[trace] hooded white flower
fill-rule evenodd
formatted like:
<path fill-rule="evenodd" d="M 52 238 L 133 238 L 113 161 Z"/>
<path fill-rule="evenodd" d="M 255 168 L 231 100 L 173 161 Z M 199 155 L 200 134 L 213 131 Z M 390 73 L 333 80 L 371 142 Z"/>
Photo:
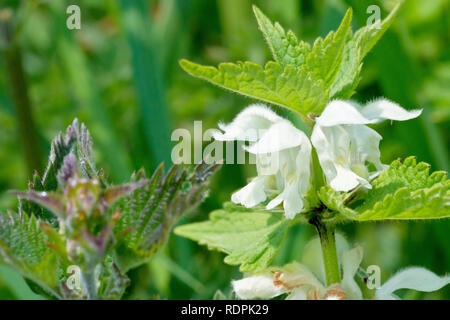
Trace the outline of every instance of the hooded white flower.
<path fill-rule="evenodd" d="M 316 254 L 304 256 L 302 264 L 297 262 L 292 263 L 280 268 L 272 268 L 267 272 L 246 277 L 240 280 L 232 281 L 233 289 L 239 299 L 270 299 L 283 294 L 288 293 L 287 300 L 313 300 L 326 299 L 324 300 L 362 299 L 362 294 L 360 289 L 354 279 L 356 272 L 362 260 L 363 250 L 360 246 L 350 250 L 345 249 L 348 245 L 342 237 L 338 238 L 341 266 L 343 273 L 341 284 L 334 284 L 328 287 L 323 284 L 324 280 L 321 276 L 322 271 L 318 270 L 310 271 L 312 266 L 323 265 L 322 254 Z M 307 246 L 312 250 L 321 245 L 318 239 L 314 239 Z"/>
<path fill-rule="evenodd" d="M 348 191 L 360 185 L 371 189 L 369 181 L 387 167 L 380 162 L 379 142 L 382 138 L 376 131 L 366 126 L 366 124 L 373 124 L 388 119 L 402 121 L 416 118 L 421 114 L 422 110 L 407 111 L 398 105 L 385 99 L 380 99 L 369 103 L 362 107 L 352 102 L 337 100 L 330 102 L 320 116 L 316 119 L 316 123 L 311 138 L 312 143 L 317 152 L 320 163 L 329 185 L 336 191 Z"/>
<path fill-rule="evenodd" d="M 432 272 L 424 268 L 418 267 L 412 267 L 401 271 L 396 274 L 383 284 L 380 288 L 376 290 L 375 297 L 378 300 L 395 300 L 400 299 L 393 292 L 400 289 L 409 289 L 426 292 L 430 292 L 438 290 L 450 283 L 450 276 L 448 275 L 441 278 Z"/>
<path fill-rule="evenodd" d="M 304 198 L 310 187 L 311 145 L 306 135 L 295 127 L 287 120 L 281 117 L 263 105 L 251 105 L 238 114 L 230 124 L 218 124 L 223 133 L 215 133 L 214 138 L 220 141 L 228 141 L 237 140 L 250 142 L 250 146 L 244 147 L 246 151 L 256 156 L 257 176 L 249 184 L 232 195 L 232 201 L 248 207 L 252 207 L 266 200 L 271 199 L 266 208 L 271 210 L 282 203 L 287 218 L 291 219 L 305 207 Z"/>

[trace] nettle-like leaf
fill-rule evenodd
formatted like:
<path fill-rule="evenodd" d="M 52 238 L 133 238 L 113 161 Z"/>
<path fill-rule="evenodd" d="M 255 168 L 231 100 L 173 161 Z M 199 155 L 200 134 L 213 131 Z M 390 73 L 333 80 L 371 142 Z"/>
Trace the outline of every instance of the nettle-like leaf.
<path fill-rule="evenodd" d="M 34 215 L 20 214 L 10 211 L 6 214 L 0 212 L 0 263 L 5 264 L 18 271 L 27 279 L 40 286 L 44 291 L 53 296 L 58 296 L 58 292 L 60 287 L 60 281 L 64 274 L 65 267 L 69 264 L 66 254 L 57 249 L 61 240 L 58 234 L 54 234 L 50 238 L 40 226 L 40 222 L 36 219 Z"/>
<path fill-rule="evenodd" d="M 282 66 L 291 65 L 297 68 L 303 68 L 304 72 L 308 72 L 312 73 L 312 78 L 323 81 L 325 86 L 329 91 L 329 99 L 339 98 L 346 99 L 352 95 L 359 81 L 359 76 L 361 65 L 361 61 L 356 43 L 352 38 L 351 24 L 352 14 L 352 8 L 348 9 L 337 31 L 332 31 L 323 39 L 319 37 L 314 43 L 313 47 L 302 41 L 298 41 L 292 31 L 285 32 L 283 28 L 277 23 L 273 24 L 258 8 L 254 6 L 254 11 L 258 21 L 259 26 L 271 50 L 276 61 L 280 63 Z"/>
<path fill-rule="evenodd" d="M 344 49 L 347 41 L 352 35 L 351 27 L 352 13 L 352 9 L 350 8 L 345 15 L 337 31 L 336 32 L 332 31 L 323 39 L 319 37 L 315 41 L 311 51 L 308 55 L 306 61 L 306 65 L 313 72 L 315 79 L 322 79 L 325 83 L 326 87 L 330 87 L 339 71 L 342 66 Z"/>
<path fill-rule="evenodd" d="M 82 170 L 83 176 L 90 178 L 97 176 L 95 166 L 93 162 L 92 151 L 92 140 L 89 132 L 83 122 L 80 127 L 78 119 L 75 119 L 71 125 L 67 129 L 64 136 L 61 132 L 52 142 L 51 147 L 51 151 L 47 167 L 39 186 L 35 184 L 34 189 L 38 191 L 43 190 L 43 191 L 56 190 L 58 186 L 58 175 L 66 157 L 71 153 L 75 154 L 79 160 L 80 166 Z"/>
<path fill-rule="evenodd" d="M 279 23 L 273 23 L 254 5 L 254 12 L 261 30 L 273 55 L 275 61 L 270 61 L 263 67 L 251 62 L 227 63 L 219 64 L 218 68 L 200 65 L 184 60 L 180 60 L 181 67 L 190 74 L 237 93 L 287 108 L 299 113 L 304 117 L 311 113 L 319 115 L 328 101 L 334 99 L 347 99 L 352 96 L 359 82 L 363 58 L 369 52 L 391 24 L 401 4 L 400 2 L 381 24 L 379 30 L 377 25 L 365 26 L 353 34 L 351 30 L 352 8 L 348 9 L 338 29 L 329 33 L 325 38 L 317 38 L 313 45 L 298 40 L 292 31 L 285 31 Z"/>
<path fill-rule="evenodd" d="M 318 79 L 314 79 L 311 72 L 305 72 L 305 68 L 297 69 L 291 65 L 287 65 L 283 67 L 278 63 L 270 61 L 266 64 L 264 68 L 252 62 L 226 63 L 220 64 L 218 68 L 200 65 L 183 59 L 179 63 L 185 71 L 194 76 L 208 81 L 226 89 L 254 98 L 281 106 L 298 112 L 303 115 L 310 113 L 318 113 L 325 107 L 328 97 L 328 91 L 325 87 L 323 80 Z"/>
<path fill-rule="evenodd" d="M 423 162 L 417 163 L 414 157 L 405 158 L 403 163 L 398 160 L 392 162 L 389 168 L 381 173 L 372 183 L 372 188 L 365 194 L 361 195 L 347 207 L 346 202 L 346 194 L 333 191 L 331 188 L 324 187 L 319 191 L 319 196 L 323 203 L 330 209 L 340 213 L 347 219 L 358 221 L 397 220 L 434 219 L 450 217 L 450 183 L 445 172 L 439 171 L 430 174 L 429 165 Z"/>
<path fill-rule="evenodd" d="M 330 86 L 330 100 L 335 99 L 342 99 L 346 100 L 350 98 L 354 93 L 359 82 L 360 78 L 360 74 L 362 67 L 362 59 L 360 55 L 360 51 L 357 45 L 355 40 L 351 39 L 346 42 L 343 52 L 342 60 L 337 74 L 333 82 Z"/>
<path fill-rule="evenodd" d="M 194 223 L 178 227 L 173 231 L 177 234 L 208 246 L 208 248 L 217 250 L 226 253 L 225 263 L 232 265 L 240 265 L 241 272 L 260 271 L 266 268 L 273 259 L 280 248 L 288 230 L 293 221 L 285 218 L 283 213 L 271 212 L 260 210 L 253 210 L 236 207 L 231 204 L 225 204 L 224 209 L 213 211 L 210 215 L 209 221 Z"/>
<path fill-rule="evenodd" d="M 215 164 L 209 165 L 203 162 L 191 170 L 174 164 L 165 177 L 163 164 L 158 168 L 145 186 L 126 197 L 115 206 L 115 210 L 120 213 L 120 219 L 114 231 L 117 242 L 115 255 L 120 271 L 125 272 L 147 261 L 159 248 L 166 238 L 169 231 L 182 215 L 195 207 L 207 196 L 208 177 L 216 171 L 221 165 Z M 144 178 L 146 173 L 142 170 L 132 176 L 133 181 Z"/>
<path fill-rule="evenodd" d="M 337 31 L 331 31 L 324 39 L 318 38 L 314 43 L 312 49 L 309 44 L 298 40 L 292 31 L 285 32 L 278 22 L 274 24 L 254 5 L 254 11 L 260 28 L 273 54 L 275 60 L 283 66 L 291 65 L 297 68 L 303 67 L 306 72 L 312 72 L 312 79 L 319 79 L 324 82 L 325 87 L 329 89 L 329 99 L 338 98 L 347 99 L 352 95 L 359 81 L 359 76 L 361 65 L 359 51 L 354 40 L 352 40 L 351 22 L 352 16 L 352 8 L 348 9 Z"/>
<path fill-rule="evenodd" d="M 330 88 L 330 100 L 335 99 L 349 99 L 353 94 L 359 82 L 362 65 L 363 60 L 367 54 L 374 46 L 391 25 L 403 2 L 401 0 L 391 12 L 379 25 L 375 24 L 365 26 L 356 31 L 353 36 L 348 36 L 344 48 L 339 70 Z"/>
<path fill-rule="evenodd" d="M 114 262 L 112 257 L 107 257 L 104 262 L 99 277 L 100 281 L 99 290 L 99 296 L 106 300 L 116 300 L 121 298 L 124 293 L 130 282 L 129 278 L 121 272 Z"/>
<path fill-rule="evenodd" d="M 329 210 L 336 212 L 338 212 L 346 218 L 354 218 L 352 217 L 358 214 L 344 204 L 346 203 L 345 198 L 346 194 L 342 192 L 338 192 L 333 189 L 328 185 L 320 188 L 317 194 L 320 200 L 325 207 Z"/>
<path fill-rule="evenodd" d="M 89 132 L 84 125 L 75 120 L 64 135 L 60 134 L 53 142 L 48 166 L 42 179 L 36 172 L 27 192 L 11 191 L 19 197 L 19 213 L 0 214 L 0 263 L 9 265 L 20 272 L 34 291 L 50 298 L 71 299 L 99 298 L 104 299 L 117 299 L 121 297 L 129 282 L 124 272 L 143 263 L 160 248 L 172 226 L 183 214 L 197 205 L 207 196 L 208 177 L 219 168 L 220 164 L 201 163 L 194 168 L 182 168 L 178 165 L 173 166 L 165 176 L 162 164 L 156 171 L 151 179 L 146 179 L 143 169 L 134 175 L 131 182 L 112 186 L 98 174 L 92 158 L 92 142 Z M 67 266 L 75 265 L 80 268 L 83 281 L 91 278 L 82 276 L 97 274 L 97 293 L 94 286 L 84 286 L 90 290 L 70 289 L 67 283 Z"/>
<path fill-rule="evenodd" d="M 392 24 L 396 15 L 403 3 L 403 1 L 399 1 L 392 11 L 390 13 L 382 22 L 368 25 L 359 29 L 355 34 L 354 38 L 360 51 L 361 60 L 367 55 L 367 54 L 375 45 L 379 41 L 382 36 Z"/>
<path fill-rule="evenodd" d="M 286 32 L 278 22 L 272 23 L 268 17 L 264 15 L 260 9 L 253 5 L 253 9 L 259 25 L 259 27 L 263 34 L 270 48 L 275 60 L 284 67 L 287 65 L 291 65 L 295 67 L 301 67 L 306 61 L 306 57 L 311 51 L 311 46 L 308 42 L 299 41 L 294 33 L 290 30 Z"/>
<path fill-rule="evenodd" d="M 42 179 L 36 171 L 33 177 L 33 181 L 29 183 L 28 187 L 30 192 L 55 191 L 60 184 L 58 176 L 64 173 L 64 161 L 70 153 L 75 155 L 83 177 L 90 178 L 97 177 L 97 172 L 93 163 L 92 150 L 92 142 L 90 134 L 83 122 L 80 127 L 79 121 L 76 118 L 71 125 L 67 129 L 65 134 L 61 133 L 52 141 L 50 154 L 48 164 Z M 54 224 L 55 215 L 45 207 L 39 205 L 32 201 L 25 199 L 20 199 L 20 205 L 23 211 L 28 213 L 32 213 L 37 217 Z M 66 175 L 69 174 L 67 171 L 70 164 L 65 165 Z"/>
<path fill-rule="evenodd" d="M 450 217 L 450 183 L 445 172 L 440 171 L 429 174 L 430 166 L 423 162 L 417 163 L 415 157 L 409 157 L 402 163 L 398 160 L 393 162 L 388 169 L 381 173 L 379 177 L 374 180 L 372 184 L 372 189 L 368 191 L 365 202 L 353 209 L 359 213 L 354 219 L 360 221 L 384 220 L 389 219 L 433 219 Z"/>

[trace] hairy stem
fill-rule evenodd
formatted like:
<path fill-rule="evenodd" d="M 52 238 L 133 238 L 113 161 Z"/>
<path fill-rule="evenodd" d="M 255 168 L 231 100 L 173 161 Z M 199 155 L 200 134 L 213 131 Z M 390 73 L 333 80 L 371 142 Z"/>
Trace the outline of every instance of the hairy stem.
<path fill-rule="evenodd" d="M 91 268 L 88 270 L 83 271 L 81 276 L 83 292 L 87 294 L 87 298 L 90 300 L 98 300 L 96 281 L 95 273 L 95 269 Z"/>
<path fill-rule="evenodd" d="M 326 276 L 327 286 L 329 286 L 336 283 L 340 283 L 340 274 L 338 261 L 335 240 L 335 230 L 334 226 L 324 224 L 317 216 L 310 221 L 316 228 L 319 234 L 321 245 L 323 257 L 325 272 Z"/>
<path fill-rule="evenodd" d="M 94 254 L 90 251 L 86 256 L 85 268 L 82 272 L 81 277 L 83 294 L 86 294 L 88 300 L 97 300 L 98 298 L 97 288 L 96 273 L 95 271 L 97 262 L 98 262 L 97 257 L 93 256 Z"/>

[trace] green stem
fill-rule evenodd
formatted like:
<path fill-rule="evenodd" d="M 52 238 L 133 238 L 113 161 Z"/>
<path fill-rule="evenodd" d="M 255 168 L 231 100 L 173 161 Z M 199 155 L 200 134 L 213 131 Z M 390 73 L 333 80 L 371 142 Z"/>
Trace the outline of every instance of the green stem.
<path fill-rule="evenodd" d="M 98 300 L 98 293 L 96 279 L 96 273 L 95 271 L 98 260 L 96 256 L 95 258 L 95 253 L 89 252 L 86 255 L 85 267 L 81 274 L 82 288 L 83 294 L 86 294 L 88 300 Z"/>
<path fill-rule="evenodd" d="M 90 268 L 89 270 L 83 271 L 81 277 L 83 289 L 83 294 L 85 291 L 89 300 L 98 300 L 96 281 L 95 273 L 95 269 Z"/>
<path fill-rule="evenodd" d="M 323 257 L 325 272 L 326 276 L 327 286 L 329 286 L 336 283 L 340 283 L 340 274 L 338 261 L 335 240 L 335 229 L 333 225 L 325 225 L 317 216 L 310 221 L 316 228 L 319 234 L 321 245 Z"/>

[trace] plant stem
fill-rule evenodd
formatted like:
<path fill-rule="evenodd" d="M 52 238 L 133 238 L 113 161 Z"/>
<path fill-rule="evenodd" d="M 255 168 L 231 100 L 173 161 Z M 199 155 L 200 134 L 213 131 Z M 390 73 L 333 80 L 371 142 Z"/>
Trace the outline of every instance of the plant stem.
<path fill-rule="evenodd" d="M 333 225 L 326 225 L 316 216 L 310 221 L 316 228 L 319 234 L 321 245 L 323 257 L 325 272 L 326 276 L 327 286 L 329 286 L 335 283 L 340 283 L 340 274 L 338 261 L 335 240 L 335 229 Z"/>
<path fill-rule="evenodd" d="M 83 289 L 83 293 L 86 292 L 87 294 L 87 298 L 90 300 L 96 300 L 98 299 L 97 292 L 96 281 L 95 272 L 95 268 L 90 268 L 89 270 L 83 271 L 81 277 Z"/>
<path fill-rule="evenodd" d="M 96 273 L 95 271 L 98 260 L 97 259 L 92 252 L 88 252 L 86 255 L 85 267 L 81 274 L 82 288 L 83 294 L 86 294 L 88 300 L 96 300 L 98 299 L 96 279 Z"/>

